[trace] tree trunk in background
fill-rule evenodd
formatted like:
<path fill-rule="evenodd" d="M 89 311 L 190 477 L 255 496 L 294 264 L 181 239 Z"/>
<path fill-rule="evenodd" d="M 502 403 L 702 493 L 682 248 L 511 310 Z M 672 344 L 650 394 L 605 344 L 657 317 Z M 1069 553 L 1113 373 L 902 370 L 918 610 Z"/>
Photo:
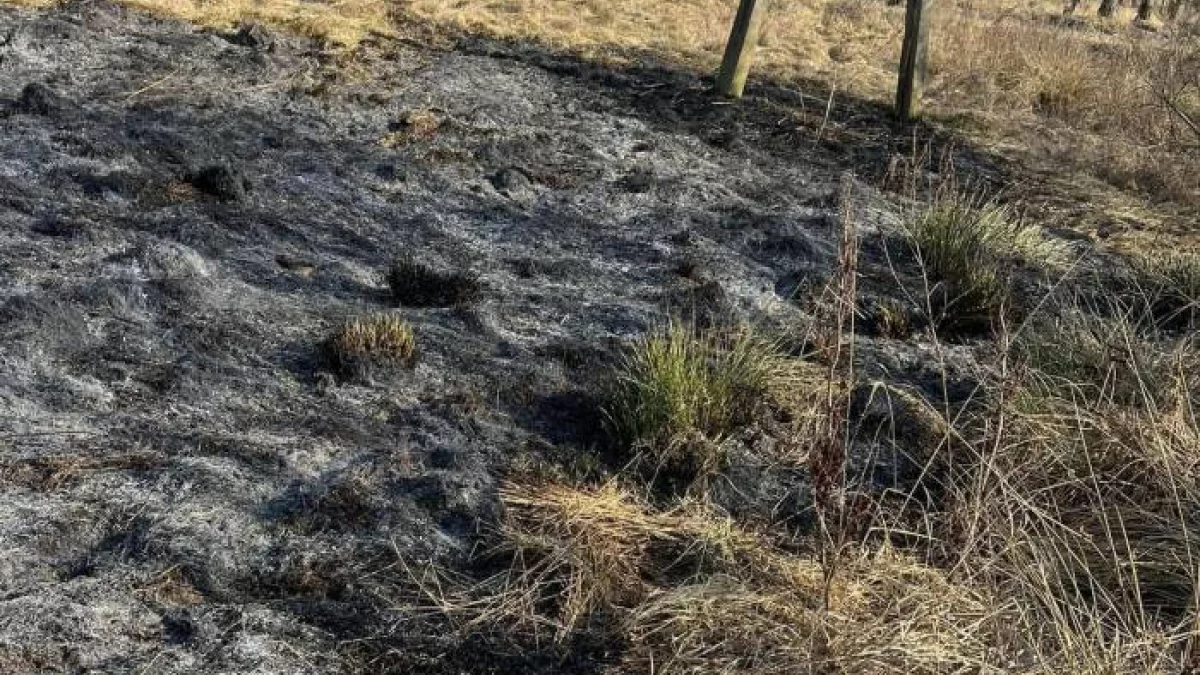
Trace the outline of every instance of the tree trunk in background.
<path fill-rule="evenodd" d="M 1138 7 L 1136 20 L 1141 21 L 1148 21 L 1150 17 L 1152 6 L 1151 0 L 1140 0 Z"/>
<path fill-rule="evenodd" d="M 1179 12 L 1183 4 L 1183 0 L 1169 0 L 1166 5 L 1166 18 L 1173 21 L 1173 20 L 1177 19 Z"/>
<path fill-rule="evenodd" d="M 1100 5 L 1098 14 L 1102 17 L 1109 17 L 1113 16 L 1116 6 L 1116 0 L 1102 0 Z"/>
<path fill-rule="evenodd" d="M 921 115 L 922 100 L 927 71 L 928 39 L 929 25 L 928 10 L 933 0 L 907 0 L 905 16 L 905 30 L 903 38 L 896 101 L 896 114 L 903 120 L 913 120 Z"/>
<path fill-rule="evenodd" d="M 758 43 L 760 29 L 767 10 L 768 0 L 741 0 L 726 48 L 716 84 L 717 91 L 724 96 L 737 99 L 742 96 L 751 61 Z"/>

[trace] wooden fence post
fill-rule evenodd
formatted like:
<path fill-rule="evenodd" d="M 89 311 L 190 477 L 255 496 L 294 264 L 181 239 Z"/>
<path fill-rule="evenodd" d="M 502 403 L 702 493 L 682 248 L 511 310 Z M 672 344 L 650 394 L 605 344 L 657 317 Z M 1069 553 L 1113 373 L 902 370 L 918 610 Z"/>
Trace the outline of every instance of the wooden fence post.
<path fill-rule="evenodd" d="M 758 42 L 760 28 L 765 15 L 768 0 L 741 0 L 724 55 L 716 86 L 718 93 L 726 97 L 741 98 L 753 55 Z"/>
<path fill-rule="evenodd" d="M 907 0 L 905 19 L 905 27 L 899 72 L 896 102 L 896 115 L 905 120 L 911 120 L 920 116 L 923 92 L 927 71 L 928 37 L 928 10 L 932 0 Z"/>

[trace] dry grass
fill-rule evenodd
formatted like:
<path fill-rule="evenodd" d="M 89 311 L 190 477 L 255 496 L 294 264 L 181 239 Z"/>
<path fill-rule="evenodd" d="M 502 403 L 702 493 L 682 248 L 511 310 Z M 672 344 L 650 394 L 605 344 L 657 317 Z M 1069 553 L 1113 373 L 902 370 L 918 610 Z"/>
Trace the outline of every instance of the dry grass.
<path fill-rule="evenodd" d="M 1030 326 L 1018 339 L 1016 345 L 1037 381 L 1035 391 L 1072 389 L 1085 399 L 1130 405 L 1153 402 L 1169 394 L 1184 351 L 1164 350 L 1154 327 L 1146 317 L 1139 317 L 1134 307 L 1118 308 L 1113 317 L 1103 318 L 1080 308 L 1067 308 Z"/>
<path fill-rule="evenodd" d="M 1149 308 L 1158 321 L 1169 327 L 1193 327 L 1200 321 L 1200 254 L 1183 252 L 1138 255 L 1132 260 L 1136 279 L 1136 291 L 1148 299 Z"/>
<path fill-rule="evenodd" d="M 181 19 L 201 25 L 224 29 L 232 28 L 242 23 L 257 22 L 285 29 L 300 35 L 321 39 L 333 45 L 354 46 L 372 34 L 389 35 L 394 34 L 389 5 L 378 0 L 325 0 L 317 2 L 302 0 L 271 0 L 264 2 L 249 0 L 122 0 L 126 4 L 162 16 Z"/>
<path fill-rule="evenodd" d="M 1193 511 L 1200 500 L 1200 465 L 1194 452 L 1200 445 L 1200 429 L 1194 409 L 1200 389 L 1194 342 L 1158 335 L 1153 324 L 1140 324 L 1119 309 L 1106 319 L 1086 315 L 1086 309 L 1070 303 L 1046 307 L 1048 317 L 1065 317 L 1013 340 L 1003 335 L 1002 343 L 1019 347 L 987 386 L 985 413 L 941 422 L 955 438 L 953 454 L 944 448 L 927 465 L 926 481 L 937 485 L 942 501 L 924 521 L 941 523 L 926 532 L 961 581 L 988 586 L 990 598 L 1005 599 L 1012 611 L 1000 650 L 1017 648 L 1018 660 L 1030 672 L 1131 673 L 1178 672 L 1194 622 L 1197 565 L 1200 561 L 1200 520 Z"/>
<path fill-rule="evenodd" d="M 945 574 L 890 549 L 846 552 L 841 576 L 829 580 L 814 557 L 788 552 L 697 503 L 658 512 L 614 484 L 588 489 L 545 483 L 534 486 L 509 485 L 501 492 L 506 512 L 499 545 L 513 560 L 510 571 L 468 588 L 427 573 L 413 575 L 432 605 L 467 629 L 497 631 L 518 639 L 551 628 L 557 641 L 604 625 L 628 644 L 622 667 L 631 672 L 690 673 L 813 673 L 836 672 L 907 673 L 953 672 L 986 663 L 988 647 L 978 626 L 991 620 L 987 604 L 970 589 L 951 583 Z"/>
<path fill-rule="evenodd" d="M 937 77 L 930 92 L 936 111 L 973 114 L 987 125 L 990 137 L 1021 149 L 1024 158 L 1057 164 L 1088 174 L 1125 189 L 1162 200 L 1195 205 L 1200 199 L 1200 174 L 1196 144 L 1200 139 L 1179 113 L 1193 120 L 1200 109 L 1200 82 L 1182 73 L 1194 70 L 1200 58 L 1200 41 L 1183 34 L 1150 38 L 1120 28 L 1115 35 L 1089 28 L 1067 28 L 1021 16 L 1005 15 L 986 20 L 959 13 L 942 13 L 936 26 L 932 68 Z"/>
<path fill-rule="evenodd" d="M 391 313 L 381 312 L 353 319 L 342 325 L 326 344 L 326 352 L 334 368 L 340 373 L 348 376 L 375 365 L 391 365 L 408 366 L 414 364 L 417 354 L 417 346 L 413 329 L 400 317 Z"/>
<path fill-rule="evenodd" d="M 520 610 L 537 613 L 543 597 L 559 593 L 562 598 L 554 618 L 560 637 L 580 626 L 591 613 L 633 602 L 644 592 L 642 573 L 650 545 L 677 536 L 671 522 L 650 512 L 646 506 L 612 484 L 593 490 L 575 490 L 552 484 L 535 488 L 510 485 L 501 493 L 508 513 L 502 528 L 503 545 L 517 558 L 518 583 L 537 595 L 540 601 Z"/>
<path fill-rule="evenodd" d="M 632 646 L 625 663 L 634 672 L 685 673 L 718 673 L 741 672 L 766 674 L 843 672 L 848 673 L 936 673 L 977 671 L 988 663 L 989 649 L 982 628 L 994 619 L 984 601 L 965 587 L 949 582 L 943 574 L 891 550 L 849 554 L 841 577 L 835 580 L 830 608 L 822 607 L 823 581 L 819 564 L 813 560 L 797 559 L 809 575 L 786 584 L 748 583 L 734 575 L 716 575 L 702 581 L 655 592 L 630 616 L 626 629 Z"/>
<path fill-rule="evenodd" d="M 969 548 L 959 552 L 962 566 L 986 577 L 1020 606 L 1022 619 L 1013 628 L 1025 637 L 1044 635 L 1049 639 L 1038 647 L 1038 659 L 1071 672 L 1137 673 L 1162 672 L 1171 663 L 1178 664 L 1182 645 L 1189 635 L 1194 603 L 1199 524 L 1192 510 L 1198 499 L 1195 448 L 1200 446 L 1200 429 L 1187 406 L 1163 409 L 1151 407 L 1116 408 L 1105 400 L 1081 399 L 1074 388 L 1047 395 L 1034 413 L 1013 411 L 1007 419 L 1010 431 L 977 456 L 974 479 L 961 481 Z"/>

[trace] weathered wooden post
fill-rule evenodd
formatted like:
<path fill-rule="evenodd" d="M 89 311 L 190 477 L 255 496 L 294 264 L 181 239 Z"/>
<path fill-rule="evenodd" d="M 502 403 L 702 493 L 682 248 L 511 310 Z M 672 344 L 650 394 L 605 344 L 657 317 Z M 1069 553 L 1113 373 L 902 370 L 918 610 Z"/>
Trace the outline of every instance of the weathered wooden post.
<path fill-rule="evenodd" d="M 896 115 L 905 120 L 911 120 L 920 116 L 922 99 L 927 70 L 928 38 L 928 11 L 933 0 L 907 0 L 905 20 L 905 29 L 899 71 L 896 102 Z"/>
<path fill-rule="evenodd" d="M 727 97 L 741 98 L 755 49 L 758 42 L 761 25 L 766 12 L 768 0 L 741 0 L 724 55 L 716 86 L 718 93 Z"/>

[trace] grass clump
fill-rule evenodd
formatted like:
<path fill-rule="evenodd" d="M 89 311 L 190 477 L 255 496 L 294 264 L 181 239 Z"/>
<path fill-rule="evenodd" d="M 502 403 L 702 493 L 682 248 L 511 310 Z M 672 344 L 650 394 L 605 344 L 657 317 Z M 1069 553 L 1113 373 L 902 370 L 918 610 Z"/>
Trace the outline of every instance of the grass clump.
<path fill-rule="evenodd" d="M 1145 294 L 1149 301 L 1152 312 L 1164 327 L 1173 328 L 1193 327 L 1200 323 L 1200 253 L 1167 253 L 1153 256 L 1141 255 L 1134 259 L 1133 265 L 1138 278 L 1139 292 Z"/>
<path fill-rule="evenodd" d="M 326 344 L 327 355 L 336 372 L 345 379 L 370 376 L 371 372 L 380 367 L 413 366 L 417 356 L 417 347 L 415 335 L 411 327 L 400 317 L 392 313 L 382 312 L 352 319 L 343 324 Z"/>
<path fill-rule="evenodd" d="M 902 302 L 889 298 L 885 298 L 874 304 L 868 316 L 873 334 L 881 337 L 902 340 L 908 338 L 915 330 L 908 309 Z"/>
<path fill-rule="evenodd" d="M 552 618 L 559 638 L 581 626 L 593 613 L 606 611 L 636 601 L 645 591 L 642 573 L 652 544 L 676 537 L 676 529 L 670 521 L 652 513 L 644 503 L 614 484 L 584 490 L 556 484 L 534 486 L 510 484 L 501 491 L 506 514 L 500 532 L 501 548 L 514 557 L 516 578 L 507 582 L 532 601 L 504 610 L 525 617 L 545 611 L 545 596 L 560 596 Z"/>
<path fill-rule="evenodd" d="M 461 273 L 440 271 L 419 262 L 408 255 L 397 260 L 390 268 L 387 277 L 393 299 L 399 306 L 416 307 L 450 307 L 467 305 L 477 300 L 481 290 L 478 280 L 473 276 Z"/>
<path fill-rule="evenodd" d="M 746 329 L 699 331 L 673 321 L 666 328 L 636 343 L 619 365 L 603 412 L 608 432 L 619 446 L 650 459 L 655 470 L 668 469 L 696 477 L 718 470 L 725 459 L 720 442 L 734 430 L 753 421 L 772 401 L 779 401 L 804 382 L 804 363 L 785 354 L 778 344 Z"/>
<path fill-rule="evenodd" d="M 1065 255 L 1060 245 L 1044 239 L 1039 231 L 1021 222 L 1011 208 L 995 202 L 953 191 L 943 191 L 935 196 L 929 205 L 910 219 L 906 226 L 927 279 L 928 310 L 939 327 L 950 333 L 971 333 L 987 330 L 998 317 L 1015 306 L 1011 288 L 1012 268 L 1019 262 L 1050 264 L 1063 262 Z"/>
<path fill-rule="evenodd" d="M 1033 323 L 1016 341 L 1015 346 L 1024 364 L 1031 369 L 1031 388 L 1038 391 L 1072 392 L 1087 399 L 1122 405 L 1151 405 L 1170 394 L 1180 367 L 1186 365 L 1189 350 L 1181 344 L 1175 346 L 1147 320 L 1138 318 L 1133 307 L 1114 301 L 1117 306 L 1112 316 L 1100 316 L 1080 306 L 1065 306 Z"/>

